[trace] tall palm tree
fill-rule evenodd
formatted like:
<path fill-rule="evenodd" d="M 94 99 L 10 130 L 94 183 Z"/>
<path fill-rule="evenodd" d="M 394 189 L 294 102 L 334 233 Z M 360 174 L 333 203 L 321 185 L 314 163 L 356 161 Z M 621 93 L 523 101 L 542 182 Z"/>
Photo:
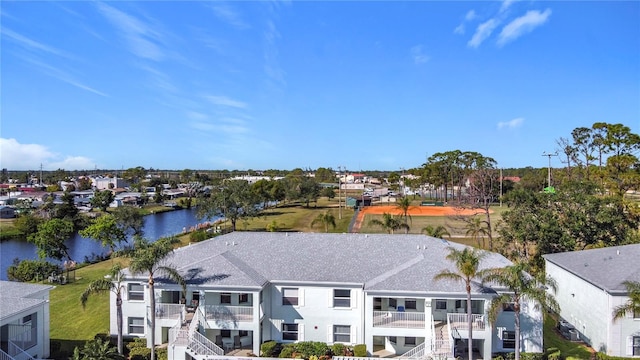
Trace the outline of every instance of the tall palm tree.
<path fill-rule="evenodd" d="M 328 211 L 323 214 L 319 214 L 311 223 L 311 227 L 313 227 L 317 224 L 323 224 L 325 228 L 325 232 L 327 232 L 328 234 L 329 229 L 329 225 L 331 225 L 335 230 L 336 224 L 336 220 L 334 215 L 329 212 L 331 211 Z"/>
<path fill-rule="evenodd" d="M 515 360 L 520 360 L 520 317 L 522 301 L 531 300 L 535 302 L 535 307 L 539 308 L 541 305 L 555 312 L 559 312 L 559 306 L 555 299 L 546 289 L 550 289 L 555 293 L 557 289 L 557 284 L 552 278 L 546 277 L 542 274 L 538 276 L 533 276 L 528 273 L 531 269 L 528 263 L 521 262 L 513 265 L 502 268 L 490 269 L 484 277 L 484 282 L 492 282 L 505 287 L 511 293 L 502 293 L 492 300 L 489 309 L 489 319 L 491 323 L 495 323 L 500 312 L 508 305 L 512 305 L 515 318 Z"/>
<path fill-rule="evenodd" d="M 636 281 L 624 281 L 623 283 L 627 289 L 628 293 L 629 300 L 625 303 L 614 308 L 613 315 L 613 321 L 626 317 L 627 313 L 635 314 L 640 316 L 640 282 Z"/>
<path fill-rule="evenodd" d="M 422 232 L 429 236 L 437 238 L 442 238 L 446 235 L 450 238 L 451 236 L 447 229 L 444 226 L 440 225 L 434 227 L 433 225 L 428 225 L 422 229 Z"/>
<path fill-rule="evenodd" d="M 134 241 L 134 249 L 128 254 L 131 258 L 129 268 L 133 275 L 145 273 L 148 275 L 149 299 L 150 332 L 151 352 L 151 360 L 155 360 L 155 324 L 156 320 L 154 288 L 154 278 L 161 273 L 182 286 L 183 292 L 186 295 L 186 283 L 184 279 L 176 269 L 170 266 L 164 264 L 164 260 L 173 250 L 173 245 L 180 241 L 174 237 L 169 238 L 162 238 L 153 243 L 143 238 L 136 238 Z"/>
<path fill-rule="evenodd" d="M 469 219 L 466 226 L 467 230 L 465 235 L 470 237 L 476 241 L 480 248 L 480 241 L 477 239 L 482 238 L 484 241 L 484 236 L 488 235 L 488 231 L 485 223 L 479 216 L 474 216 Z M 484 242 L 483 240 L 482 248 L 484 248 Z"/>
<path fill-rule="evenodd" d="M 471 294 L 471 283 L 475 278 L 481 281 L 487 270 L 480 270 L 480 263 L 487 253 L 470 247 L 465 247 L 462 251 L 452 247 L 448 247 L 449 253 L 446 258 L 454 263 L 457 272 L 453 272 L 449 270 L 443 270 L 434 277 L 434 280 L 452 280 L 458 282 L 464 282 L 467 295 L 467 307 L 468 343 L 468 354 L 469 360 L 473 360 L 472 333 L 472 317 Z"/>
<path fill-rule="evenodd" d="M 372 219 L 369 223 L 370 225 L 379 226 L 383 228 L 387 233 L 392 234 L 397 230 L 404 228 L 408 233 L 409 228 L 408 224 L 404 223 L 398 218 L 393 216 L 389 213 L 383 213 L 383 217 L 382 220 L 376 219 Z"/>
<path fill-rule="evenodd" d="M 96 294 L 111 291 L 116 295 L 117 323 L 117 349 L 119 354 L 123 354 L 123 337 L 122 332 L 123 324 L 122 301 L 122 297 L 125 277 L 122 271 L 120 264 L 114 264 L 108 275 L 104 278 L 95 280 L 90 283 L 81 295 L 80 300 L 84 309 L 91 294 Z"/>
<path fill-rule="evenodd" d="M 408 197 L 404 196 L 397 201 L 395 205 L 397 209 L 401 211 L 402 215 L 404 218 L 404 223 L 408 225 L 408 220 L 412 221 L 411 217 L 409 214 L 410 209 L 414 207 L 412 206 L 411 205 L 411 201 Z M 408 232 L 408 228 L 406 228 L 407 233 Z"/>

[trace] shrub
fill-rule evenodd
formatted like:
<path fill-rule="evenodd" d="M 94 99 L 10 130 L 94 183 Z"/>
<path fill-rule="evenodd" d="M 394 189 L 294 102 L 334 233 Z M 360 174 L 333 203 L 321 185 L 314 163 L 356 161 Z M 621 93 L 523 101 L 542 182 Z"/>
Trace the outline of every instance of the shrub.
<path fill-rule="evenodd" d="M 279 358 L 293 358 L 294 348 L 293 344 L 285 344 L 282 349 L 280 353 Z"/>
<path fill-rule="evenodd" d="M 166 348 L 156 348 L 155 354 L 157 360 L 168 360 L 168 349 Z"/>
<path fill-rule="evenodd" d="M 521 353 L 520 355 L 520 359 L 523 360 L 543 360 L 545 357 L 543 353 Z"/>
<path fill-rule="evenodd" d="M 609 356 L 609 355 L 599 352 L 597 353 L 596 354 L 596 359 L 599 360 L 622 360 L 627 359 L 629 358 L 619 357 Z"/>
<path fill-rule="evenodd" d="M 270 341 L 263 343 L 261 346 L 261 356 L 266 357 L 278 357 L 282 349 L 282 345 L 278 343 L 275 341 Z"/>
<path fill-rule="evenodd" d="M 37 281 L 45 279 L 53 273 L 58 273 L 60 270 L 58 266 L 43 260 L 21 260 L 15 259 L 12 265 L 8 267 L 7 273 L 8 279 L 23 282 Z"/>
<path fill-rule="evenodd" d="M 358 344 L 354 346 L 354 356 L 357 357 L 367 357 L 367 352 L 366 345 L 364 344 Z"/>
<path fill-rule="evenodd" d="M 130 348 L 129 356 L 130 360 L 149 360 L 151 356 L 151 350 L 150 348 L 135 346 L 137 347 Z"/>
<path fill-rule="evenodd" d="M 553 347 L 546 349 L 546 358 L 549 360 L 562 360 L 561 351 L 557 348 Z"/>
<path fill-rule="evenodd" d="M 195 243 L 196 242 L 204 241 L 205 240 L 211 237 L 206 231 L 207 230 L 198 230 L 190 233 L 190 241 Z"/>
<path fill-rule="evenodd" d="M 333 355 L 340 356 L 344 356 L 345 354 L 346 347 L 344 344 L 340 343 L 334 343 L 331 348 Z"/>

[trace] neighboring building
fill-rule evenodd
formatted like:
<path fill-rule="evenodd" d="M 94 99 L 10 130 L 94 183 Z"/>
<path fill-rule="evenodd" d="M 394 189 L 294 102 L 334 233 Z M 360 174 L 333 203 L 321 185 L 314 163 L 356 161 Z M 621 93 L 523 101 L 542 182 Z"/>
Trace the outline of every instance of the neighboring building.
<path fill-rule="evenodd" d="M 0 206 L 0 219 L 11 219 L 15 217 L 15 209 L 9 206 L 5 206 L 4 205 Z"/>
<path fill-rule="evenodd" d="M 409 357 L 438 354 L 451 358 L 464 352 L 468 335 L 465 284 L 448 281 L 434 281 L 434 276 L 445 269 L 455 271 L 453 264 L 445 259 L 450 247 L 463 250 L 463 245 L 421 235 L 285 233 L 234 232 L 175 250 L 165 262 L 177 268 L 187 279 L 187 294 L 183 294 L 180 286 L 161 279 L 155 281 L 156 344 L 169 343 L 169 359 L 180 360 L 191 357 L 196 359 L 228 353 L 232 349 L 241 347 L 259 355 L 261 343 L 271 340 L 280 342 L 315 341 L 352 345 L 365 343 L 369 353 L 405 354 Z M 478 356 L 489 360 L 494 352 L 513 351 L 514 312 L 501 312 L 495 327 L 488 322 L 487 311 L 496 291 L 474 282 L 472 289 L 473 346 Z M 149 337 L 148 316 L 149 297 L 146 274 L 134 275 L 126 273 L 126 290 L 123 301 L 124 336 Z M 523 307 L 522 351 L 542 352 L 542 314 L 531 304 Z M 512 263 L 499 254 L 489 253 L 482 261 L 483 268 L 507 267 Z M 111 294 L 111 333 L 116 334 L 115 294 Z"/>
<path fill-rule="evenodd" d="M 613 311 L 615 307 L 625 303 L 628 299 L 626 287 L 622 283 L 626 281 L 640 281 L 640 244 L 629 245 L 544 255 L 547 274 L 557 281 L 558 287 L 556 298 L 561 308 L 561 317 L 572 326 L 570 328 L 584 341 L 596 350 L 612 356 L 629 356 L 640 357 L 640 313 L 628 314 L 627 318 L 613 321 Z"/>
<path fill-rule="evenodd" d="M 46 359 L 50 356 L 49 293 L 53 286 L 6 281 L 0 281 L 0 358 L 5 359 L 7 353 L 10 359 L 25 359 L 24 352 L 35 358 Z"/>
<path fill-rule="evenodd" d="M 129 183 L 125 180 L 121 178 L 99 177 L 95 177 L 97 178 L 92 178 L 92 185 L 95 189 L 100 190 L 112 189 L 117 188 L 125 188 L 129 186 Z"/>

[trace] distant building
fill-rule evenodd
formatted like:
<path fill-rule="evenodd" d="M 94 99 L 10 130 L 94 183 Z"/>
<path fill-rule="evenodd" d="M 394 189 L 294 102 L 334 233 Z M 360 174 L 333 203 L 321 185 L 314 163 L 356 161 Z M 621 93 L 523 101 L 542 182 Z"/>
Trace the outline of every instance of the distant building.
<path fill-rule="evenodd" d="M 0 218 L 3 219 L 10 219 L 15 217 L 15 209 L 11 207 L 7 206 L 0 206 Z"/>
<path fill-rule="evenodd" d="M 99 190 L 103 190 L 117 188 L 124 188 L 129 186 L 129 183 L 125 180 L 121 178 L 100 177 L 92 178 L 92 186 Z"/>

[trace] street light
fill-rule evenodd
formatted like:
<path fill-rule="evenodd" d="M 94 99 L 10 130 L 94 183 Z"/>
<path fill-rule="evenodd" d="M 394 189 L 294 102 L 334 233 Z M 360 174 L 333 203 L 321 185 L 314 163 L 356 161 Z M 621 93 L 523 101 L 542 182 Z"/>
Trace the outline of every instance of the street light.
<path fill-rule="evenodd" d="M 548 158 L 548 187 L 552 186 L 551 185 L 551 157 L 554 156 L 558 156 L 558 154 L 557 152 L 553 153 L 549 153 L 545 152 L 541 155 L 543 156 L 547 156 Z"/>

